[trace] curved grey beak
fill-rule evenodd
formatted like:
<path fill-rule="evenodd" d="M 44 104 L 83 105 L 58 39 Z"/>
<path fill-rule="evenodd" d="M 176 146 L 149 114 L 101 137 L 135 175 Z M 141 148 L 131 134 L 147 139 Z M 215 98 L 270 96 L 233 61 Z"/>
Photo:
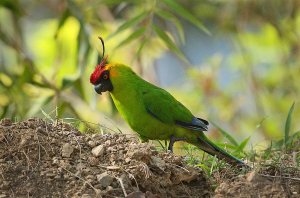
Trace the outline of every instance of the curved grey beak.
<path fill-rule="evenodd" d="M 94 85 L 94 89 L 97 93 L 101 95 L 102 91 L 103 84 L 102 86 L 101 82 L 100 84 Z"/>

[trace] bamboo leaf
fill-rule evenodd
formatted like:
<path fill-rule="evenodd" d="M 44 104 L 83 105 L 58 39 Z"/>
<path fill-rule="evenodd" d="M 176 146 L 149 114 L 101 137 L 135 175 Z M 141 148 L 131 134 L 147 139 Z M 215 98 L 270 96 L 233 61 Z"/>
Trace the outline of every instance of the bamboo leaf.
<path fill-rule="evenodd" d="M 74 86 L 75 83 L 79 78 L 81 76 L 77 75 L 74 75 L 70 76 L 64 76 L 62 80 L 62 83 L 61 90 L 63 90 L 69 87 Z"/>
<path fill-rule="evenodd" d="M 168 34 L 167 34 L 156 25 L 154 24 L 152 24 L 154 30 L 160 39 L 166 44 L 168 48 L 172 51 L 180 58 L 186 62 L 188 62 L 185 57 L 183 53 L 180 51 L 176 45 L 172 40 Z"/>
<path fill-rule="evenodd" d="M 154 30 L 156 33 L 165 43 L 172 51 L 179 51 L 176 45 L 169 36 L 168 34 L 167 34 L 156 25 L 154 23 L 153 26 Z"/>
<path fill-rule="evenodd" d="M 22 16 L 20 15 L 24 14 L 23 8 L 20 4 L 19 1 L 3 0 L 1 0 L 0 3 L 0 7 L 4 7 L 10 10 L 11 10 L 12 13 L 18 16 Z"/>
<path fill-rule="evenodd" d="M 209 35 L 211 35 L 210 31 L 194 16 L 185 8 L 183 7 L 175 1 L 173 0 L 163 0 L 166 5 L 171 8 L 174 12 L 178 14 L 183 18 L 190 22 L 200 29 L 202 30 Z"/>
<path fill-rule="evenodd" d="M 50 87 L 46 84 L 36 81 L 33 79 L 33 80 L 29 82 L 31 84 L 38 87 L 43 88 L 48 88 Z"/>
<path fill-rule="evenodd" d="M 145 32 L 146 28 L 143 27 L 139 29 L 131 34 L 119 44 L 116 48 L 118 48 L 124 45 L 129 43 L 135 39 L 141 36 Z"/>
<path fill-rule="evenodd" d="M 78 95 L 85 101 L 87 101 L 86 96 L 84 90 L 83 83 L 81 78 L 80 78 L 75 81 L 73 86 L 77 92 Z"/>
<path fill-rule="evenodd" d="M 287 146 L 289 137 L 290 129 L 291 125 L 292 115 L 294 109 L 295 101 L 290 108 L 288 114 L 285 125 L 285 130 L 284 132 L 285 134 L 284 138 L 285 144 L 286 149 L 288 145 Z"/>
<path fill-rule="evenodd" d="M 69 17 L 71 16 L 70 13 L 69 9 L 65 9 L 63 13 L 59 20 L 57 30 L 56 28 L 55 36 L 53 37 L 57 38 L 58 35 L 60 30 L 63 26 Z"/>
<path fill-rule="evenodd" d="M 180 22 L 174 15 L 169 12 L 167 12 L 163 10 L 158 9 L 157 11 L 156 9 L 156 14 L 162 18 L 167 21 L 169 21 L 175 25 L 178 32 L 179 37 L 182 43 L 183 42 L 184 44 L 185 40 L 185 36 L 182 24 Z"/>
<path fill-rule="evenodd" d="M 144 48 L 145 45 L 147 41 L 147 39 L 144 39 L 140 44 L 140 45 L 136 53 L 136 57 L 140 56 L 141 53 L 143 48 Z"/>
<path fill-rule="evenodd" d="M 84 17 L 82 11 L 80 10 L 80 6 L 78 5 L 77 4 L 75 1 L 71 0 L 67 0 L 68 4 L 68 8 L 70 12 L 70 14 L 76 18 L 79 22 L 81 26 L 85 24 Z"/>
<path fill-rule="evenodd" d="M 127 21 L 122 24 L 115 32 L 108 36 L 108 39 L 113 37 L 114 36 L 127 29 L 134 26 L 144 19 L 149 13 L 150 12 L 145 11 Z"/>
<path fill-rule="evenodd" d="M 77 60 L 76 58 L 77 63 L 76 64 L 80 66 L 79 70 L 80 74 L 82 71 L 80 68 L 86 65 L 86 63 L 91 47 L 89 41 L 89 34 L 86 30 L 85 25 L 81 23 L 79 32 L 77 38 L 76 54 Z"/>

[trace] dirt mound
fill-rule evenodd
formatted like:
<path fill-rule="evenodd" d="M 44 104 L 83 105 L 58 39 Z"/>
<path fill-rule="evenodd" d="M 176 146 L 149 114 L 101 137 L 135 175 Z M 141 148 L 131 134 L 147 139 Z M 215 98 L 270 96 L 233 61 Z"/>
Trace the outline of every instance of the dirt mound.
<path fill-rule="evenodd" d="M 230 167 L 219 170 L 211 175 L 215 182 L 210 182 L 201 170 L 188 166 L 181 157 L 167 153 L 159 153 L 151 144 L 142 144 L 135 138 L 120 134 L 83 134 L 66 122 L 56 122 L 50 123 L 40 119 L 30 119 L 22 122 L 14 123 L 8 119 L 2 119 L 0 123 L 0 198 L 7 197 L 82 197 L 86 198 L 95 197 L 118 197 L 139 198 L 146 197 L 150 198 L 177 197 L 278 197 L 300 197 L 300 175 L 299 168 L 292 166 L 295 162 L 293 155 L 287 155 L 281 165 L 276 168 L 264 165 L 258 170 L 243 174 L 239 171 Z M 217 186 L 213 193 L 213 186 Z"/>
<path fill-rule="evenodd" d="M 292 198 L 300 198 L 300 171 L 299 166 L 292 165 L 293 160 L 287 159 L 293 155 L 291 154 L 285 154 L 285 160 L 283 157 L 282 162 L 275 164 L 268 164 L 268 162 L 262 161 L 260 165 L 246 174 L 242 174 L 238 175 L 231 169 L 224 170 L 217 173 L 217 175 L 214 175 L 214 179 L 218 181 L 218 186 L 215 190 L 214 198 L 218 198 L 231 197 L 236 198 L 245 197 L 255 197 Z"/>
<path fill-rule="evenodd" d="M 215 191 L 214 198 L 233 197 L 275 197 L 281 198 L 286 197 L 299 197 L 298 191 L 289 192 L 289 186 L 287 186 L 287 183 L 283 183 L 281 180 L 268 177 L 264 177 L 254 172 L 252 172 L 245 176 L 240 177 L 236 178 L 232 181 L 224 182 L 219 185 Z M 299 187 L 298 190 L 299 193 Z"/>
<path fill-rule="evenodd" d="M 7 119 L 3 119 L 0 124 L 0 197 L 82 197 L 86 198 L 91 197 L 202 197 L 210 197 L 212 193 L 212 188 L 201 170 L 187 166 L 180 157 L 165 153 L 158 153 L 150 144 L 141 144 L 134 138 L 129 138 L 122 134 L 106 135 L 95 134 L 91 135 L 81 133 L 76 129 L 64 122 L 48 123 L 41 119 L 30 119 L 22 122 L 14 123 Z"/>

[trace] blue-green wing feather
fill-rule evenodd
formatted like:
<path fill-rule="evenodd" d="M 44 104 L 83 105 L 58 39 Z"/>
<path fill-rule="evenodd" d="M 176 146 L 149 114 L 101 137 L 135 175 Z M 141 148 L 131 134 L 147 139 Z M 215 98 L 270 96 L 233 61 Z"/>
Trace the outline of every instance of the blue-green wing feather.
<path fill-rule="evenodd" d="M 145 105 L 146 111 L 152 116 L 162 122 L 168 124 L 175 124 L 188 129 L 199 131 L 206 131 L 208 123 L 206 120 L 199 118 L 194 117 L 190 111 L 183 105 L 178 101 L 168 92 L 160 88 L 156 87 L 152 87 L 151 89 L 147 89 L 143 90 L 141 95 Z"/>

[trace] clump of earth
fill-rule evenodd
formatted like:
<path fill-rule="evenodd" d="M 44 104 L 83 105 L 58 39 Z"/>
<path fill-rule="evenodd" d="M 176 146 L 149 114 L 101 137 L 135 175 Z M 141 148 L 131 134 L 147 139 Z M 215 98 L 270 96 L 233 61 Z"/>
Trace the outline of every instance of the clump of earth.
<path fill-rule="evenodd" d="M 8 119 L 0 120 L 0 198 L 9 197 L 81 197 L 85 198 L 94 197 L 162 198 L 167 197 L 294 197 L 300 197 L 300 188 L 293 184 L 290 188 L 281 180 L 259 176 L 254 172 L 229 178 L 224 178 L 213 185 L 212 176 L 208 177 L 205 172 L 200 169 L 187 165 L 182 157 L 170 153 L 158 152 L 153 145 L 146 143 L 140 143 L 136 138 L 122 134 L 93 134 L 83 133 L 69 124 L 62 121 L 49 122 L 38 118 L 33 118 L 15 123 Z"/>

